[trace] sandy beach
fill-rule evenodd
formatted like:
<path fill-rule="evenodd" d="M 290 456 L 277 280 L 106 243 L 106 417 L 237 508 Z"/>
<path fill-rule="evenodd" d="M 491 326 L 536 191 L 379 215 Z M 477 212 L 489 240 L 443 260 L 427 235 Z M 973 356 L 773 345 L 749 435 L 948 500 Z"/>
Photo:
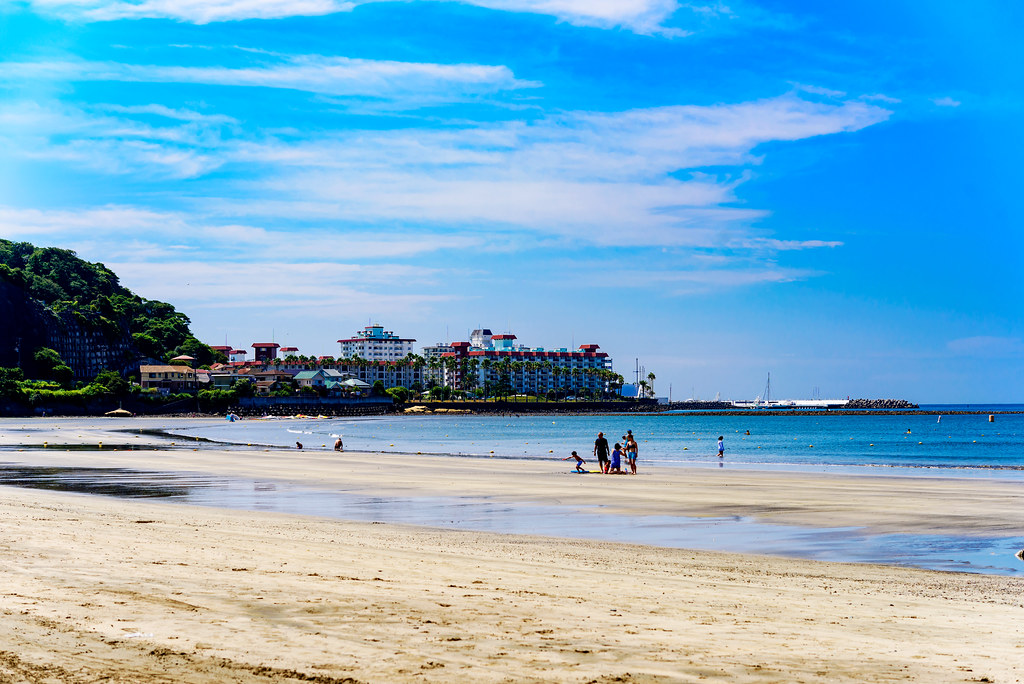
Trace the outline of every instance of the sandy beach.
<path fill-rule="evenodd" d="M 1023 579 L 954 573 L 516 535 L 505 535 L 207 508 L 3 487 L 0 491 L 0 557 L 3 573 L 0 679 L 7 681 L 239 682 L 248 681 L 597 681 L 1019 681 L 1024 676 Z M 257 477 L 398 497 L 462 495 L 575 507 L 604 504 L 623 516 L 650 514 L 688 516 L 740 515 L 785 525 L 857 526 L 884 531 L 1012 536 L 1024 527 L 1017 485 L 996 480 L 859 476 L 667 468 L 633 477 L 570 476 L 558 460 L 524 469 L 516 461 L 349 453 L 339 454 L 318 445 L 301 451 L 225 450 L 205 444 L 160 451 L 62 451 L 54 445 L 99 443 L 141 446 L 156 441 L 143 433 L 112 434 L 111 428 L 149 429 L 168 425 L 168 419 L 123 422 L 71 419 L 0 423 L 3 461 L 39 465 L 124 467 Z"/>

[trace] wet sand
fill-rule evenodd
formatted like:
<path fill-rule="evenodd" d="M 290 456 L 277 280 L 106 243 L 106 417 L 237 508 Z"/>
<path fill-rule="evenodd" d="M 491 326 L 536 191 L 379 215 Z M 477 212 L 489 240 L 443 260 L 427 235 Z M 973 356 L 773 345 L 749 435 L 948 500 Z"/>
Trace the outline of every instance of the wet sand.
<path fill-rule="evenodd" d="M 1018 617 L 1024 604 L 1024 579 L 657 548 L 612 543 L 455 531 L 182 506 L 2 487 L 0 491 L 0 616 L 0 681 L 369 681 L 791 681 L 1019 681 L 1024 675 L 1024 634 Z M 612 502 L 621 514 L 742 515 L 785 524 L 874 526 L 879 529 L 1010 535 L 1024 528 L 1017 487 L 996 481 L 937 478 L 897 478 L 669 469 L 629 477 L 571 476 L 559 461 L 523 467 L 516 461 L 334 453 L 331 449 L 230 451 L 202 446 L 162 451 L 3 451 L 0 460 L 37 464 L 115 466 L 264 477 L 397 496 L 478 494 L 565 506 Z M 50 421 L 0 422 L 0 443 L 146 443 L 152 437 L 109 434 L 110 427 L 151 427 L 140 422 Z"/>

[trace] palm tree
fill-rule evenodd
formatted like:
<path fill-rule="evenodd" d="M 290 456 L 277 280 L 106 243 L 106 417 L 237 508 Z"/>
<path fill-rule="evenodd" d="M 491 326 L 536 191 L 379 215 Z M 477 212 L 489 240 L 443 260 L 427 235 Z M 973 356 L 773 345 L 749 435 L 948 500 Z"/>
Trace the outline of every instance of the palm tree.
<path fill-rule="evenodd" d="M 647 393 L 648 384 L 646 380 L 640 380 L 638 384 L 639 388 L 638 394 L 638 398 L 644 397 Z"/>
<path fill-rule="evenodd" d="M 653 398 L 654 394 L 654 380 L 657 378 L 653 372 L 648 372 L 647 379 L 650 384 L 650 394 Z"/>
<path fill-rule="evenodd" d="M 554 381 L 553 383 L 554 389 L 559 390 L 561 389 L 561 384 L 560 377 L 566 370 L 561 366 L 552 364 L 552 373 Z"/>

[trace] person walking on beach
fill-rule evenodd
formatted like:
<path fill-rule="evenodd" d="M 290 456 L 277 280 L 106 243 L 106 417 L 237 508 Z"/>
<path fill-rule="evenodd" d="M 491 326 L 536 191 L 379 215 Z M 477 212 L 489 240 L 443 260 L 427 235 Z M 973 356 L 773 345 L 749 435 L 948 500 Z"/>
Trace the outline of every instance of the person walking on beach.
<path fill-rule="evenodd" d="M 718 436 L 718 458 L 724 458 L 724 436 Z"/>
<path fill-rule="evenodd" d="M 576 460 L 576 468 L 577 472 L 584 473 L 588 472 L 582 467 L 586 462 L 583 458 L 578 455 L 576 451 L 572 451 L 571 455 L 561 460 L 569 460 L 575 458 Z"/>
<path fill-rule="evenodd" d="M 607 473 L 609 469 L 609 448 L 607 439 L 604 437 L 603 432 L 599 432 L 596 439 L 593 452 L 599 463 L 599 468 L 602 473 Z"/>

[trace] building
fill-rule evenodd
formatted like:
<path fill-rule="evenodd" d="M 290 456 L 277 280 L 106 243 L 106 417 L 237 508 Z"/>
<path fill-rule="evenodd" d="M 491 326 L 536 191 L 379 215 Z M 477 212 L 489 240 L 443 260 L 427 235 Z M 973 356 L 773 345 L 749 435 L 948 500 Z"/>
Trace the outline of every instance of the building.
<path fill-rule="evenodd" d="M 280 354 L 284 357 L 293 356 L 299 356 L 299 348 L 292 346 L 282 347 L 278 350 Z"/>
<path fill-rule="evenodd" d="M 280 347 L 280 345 L 273 343 L 255 343 L 251 345 L 255 351 L 255 360 L 257 363 L 269 361 L 277 358 L 277 351 Z"/>
<path fill-rule="evenodd" d="M 229 363 L 235 364 L 246 363 L 247 352 L 246 350 L 238 349 L 231 349 L 228 354 Z"/>
<path fill-rule="evenodd" d="M 397 361 L 412 353 L 415 339 L 401 338 L 390 331 L 385 331 L 382 325 L 373 324 L 356 333 L 353 338 L 345 339 L 339 339 L 340 351 L 339 359 L 354 358 L 356 357 L 373 361 Z"/>
<path fill-rule="evenodd" d="M 225 358 L 229 358 L 232 350 L 231 346 L 222 345 L 220 346 L 210 346 L 210 349 L 216 352 L 223 354 Z"/>
<path fill-rule="evenodd" d="M 452 343 L 449 350 L 441 354 L 441 383 L 455 389 L 470 390 L 481 388 L 485 393 L 544 394 L 554 391 L 563 394 L 605 394 L 615 378 L 610 357 L 595 344 L 585 344 L 574 350 L 559 348 L 550 350 L 516 345 L 516 335 L 508 333 L 489 336 L 480 335 L 477 340 L 489 346 L 478 346 L 469 341 Z"/>
<path fill-rule="evenodd" d="M 171 365 L 140 365 L 140 383 L 143 390 L 155 390 L 161 393 L 176 393 L 197 390 L 197 378 L 196 371 L 187 366 Z"/>

